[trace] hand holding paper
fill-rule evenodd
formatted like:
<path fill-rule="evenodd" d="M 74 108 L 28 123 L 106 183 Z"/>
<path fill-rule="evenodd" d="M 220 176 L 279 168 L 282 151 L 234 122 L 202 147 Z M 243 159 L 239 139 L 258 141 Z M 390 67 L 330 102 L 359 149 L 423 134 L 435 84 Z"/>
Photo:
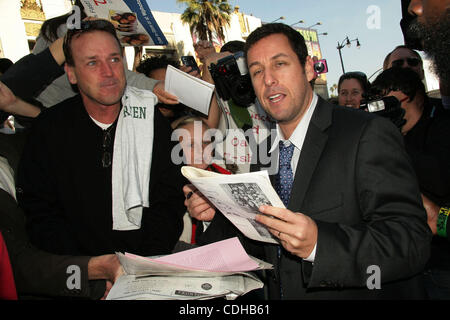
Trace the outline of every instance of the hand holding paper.
<path fill-rule="evenodd" d="M 196 77 L 190 75 L 170 65 L 167 68 L 165 82 L 165 90 L 171 94 L 178 97 L 178 101 L 193 109 L 198 111 L 208 116 L 211 99 L 215 86 Z"/>

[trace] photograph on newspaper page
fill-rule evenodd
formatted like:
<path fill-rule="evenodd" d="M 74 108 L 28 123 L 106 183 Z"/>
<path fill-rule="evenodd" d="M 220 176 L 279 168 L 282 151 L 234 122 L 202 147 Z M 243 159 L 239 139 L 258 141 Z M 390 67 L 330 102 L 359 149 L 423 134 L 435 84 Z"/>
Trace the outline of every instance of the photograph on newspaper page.
<path fill-rule="evenodd" d="M 267 171 L 261 171 L 248 173 L 229 175 L 223 175 L 200 169 L 188 166 L 183 166 L 181 170 L 183 175 L 223 214 L 246 236 L 251 239 L 271 243 L 278 243 L 278 240 L 273 237 L 266 227 L 255 220 L 255 215 L 260 213 L 258 209 L 262 205 L 270 205 L 275 207 L 286 208 L 272 186 Z"/>
<path fill-rule="evenodd" d="M 145 0 L 91 0 L 81 0 L 86 14 L 91 17 L 96 17 L 110 21 L 116 28 L 119 40 L 123 46 L 137 46 L 160 45 L 167 45 L 168 42 L 153 16 L 148 4 Z"/>

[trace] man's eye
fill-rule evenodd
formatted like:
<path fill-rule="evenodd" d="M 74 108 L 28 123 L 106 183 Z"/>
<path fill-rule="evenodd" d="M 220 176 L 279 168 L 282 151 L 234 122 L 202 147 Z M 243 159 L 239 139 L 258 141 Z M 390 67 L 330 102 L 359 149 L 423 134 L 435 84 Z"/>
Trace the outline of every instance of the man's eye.
<path fill-rule="evenodd" d="M 255 76 L 261 73 L 261 70 L 257 70 L 253 71 L 252 75 Z"/>
<path fill-rule="evenodd" d="M 88 64 L 86 65 L 90 66 L 94 66 L 96 63 L 96 61 L 90 61 L 86 63 Z"/>

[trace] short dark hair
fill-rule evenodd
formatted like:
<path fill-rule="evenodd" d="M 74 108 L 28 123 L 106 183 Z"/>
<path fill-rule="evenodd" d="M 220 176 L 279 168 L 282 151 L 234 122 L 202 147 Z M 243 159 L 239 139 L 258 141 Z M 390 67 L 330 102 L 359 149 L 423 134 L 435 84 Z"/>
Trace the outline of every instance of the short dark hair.
<path fill-rule="evenodd" d="M 264 38 L 273 34 L 282 34 L 287 37 L 292 49 L 296 54 L 302 66 L 305 66 L 307 55 L 308 57 L 308 51 L 303 36 L 297 31 L 291 27 L 287 25 L 280 23 L 269 23 L 263 25 L 252 32 L 247 39 L 244 48 L 245 57 L 247 58 L 248 51 L 255 43 Z"/>
<path fill-rule="evenodd" d="M 81 29 L 69 29 L 66 34 L 63 45 L 63 49 L 67 65 L 73 66 L 74 62 L 71 47 L 73 38 L 77 38 L 82 34 L 97 31 L 101 31 L 106 32 L 112 35 L 116 41 L 120 50 L 121 48 L 120 40 L 118 39 L 114 25 L 110 22 L 106 20 L 98 19 L 100 20 L 86 20 L 81 22 Z"/>
<path fill-rule="evenodd" d="M 417 94 L 425 98 L 426 97 L 426 93 L 424 85 L 419 76 L 416 72 L 409 68 L 393 67 L 383 71 L 372 83 L 371 88 L 371 93 L 375 95 L 383 96 L 387 95 L 391 91 L 400 91 L 409 97 L 410 101 L 414 99 Z"/>
<path fill-rule="evenodd" d="M 4 73 L 14 64 L 10 59 L 6 58 L 0 58 L 0 74 L 2 74 Z"/>
<path fill-rule="evenodd" d="M 245 50 L 244 49 L 245 43 L 246 42 L 238 40 L 234 40 L 226 43 L 221 47 L 220 52 L 224 52 L 227 51 L 233 53 L 234 53 Z"/>
<path fill-rule="evenodd" d="M 370 82 L 369 82 L 365 73 L 358 71 L 354 71 L 352 72 L 348 72 L 341 75 L 338 82 L 338 94 L 340 91 L 341 85 L 344 80 L 353 79 L 357 80 L 360 84 L 363 91 L 363 94 L 367 94 L 369 92 L 370 86 Z"/>
<path fill-rule="evenodd" d="M 166 69 L 168 65 L 170 65 L 178 69 L 180 66 L 180 62 L 174 59 L 170 59 L 165 55 L 160 55 L 158 56 L 145 56 L 140 62 L 139 66 L 137 66 L 136 71 L 143 74 L 147 76 L 149 76 L 150 72 L 154 70 L 161 69 Z"/>

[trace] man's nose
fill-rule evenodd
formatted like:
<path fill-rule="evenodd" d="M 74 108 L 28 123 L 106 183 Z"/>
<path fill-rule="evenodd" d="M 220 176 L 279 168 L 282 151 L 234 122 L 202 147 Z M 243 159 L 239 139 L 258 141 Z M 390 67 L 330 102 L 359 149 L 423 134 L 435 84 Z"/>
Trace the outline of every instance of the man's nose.
<path fill-rule="evenodd" d="M 266 70 L 264 74 L 264 81 L 266 86 L 271 86 L 278 82 L 277 81 L 277 80 L 274 74 L 274 73 L 269 70 Z"/>
<path fill-rule="evenodd" d="M 103 63 L 102 63 L 101 67 L 102 75 L 107 76 L 111 76 L 113 73 L 113 69 L 111 65 L 109 63 L 105 62 Z"/>
<path fill-rule="evenodd" d="M 411 1 L 408 7 L 408 11 L 411 15 L 422 16 L 423 12 L 423 1 L 421 0 L 411 0 Z"/>

